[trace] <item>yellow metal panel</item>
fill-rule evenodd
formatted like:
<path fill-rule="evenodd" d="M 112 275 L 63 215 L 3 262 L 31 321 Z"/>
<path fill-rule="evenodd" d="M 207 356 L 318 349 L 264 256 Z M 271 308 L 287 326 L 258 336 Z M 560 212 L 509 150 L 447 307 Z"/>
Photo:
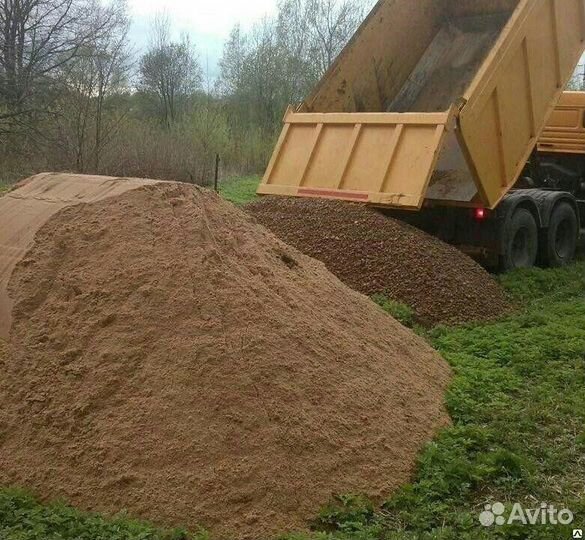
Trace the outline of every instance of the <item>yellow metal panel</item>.
<path fill-rule="evenodd" d="M 322 197 L 355 200 L 376 204 L 410 208 L 421 208 L 451 116 L 450 112 L 423 115 L 386 113 L 380 114 L 323 114 L 289 113 L 285 119 L 286 124 L 273 158 L 258 192 L 264 194 Z"/>
<path fill-rule="evenodd" d="M 487 206 L 494 207 L 516 182 L 534 145 L 562 91 L 585 48 L 584 0 L 522 0 L 499 40 L 466 94 L 467 101 L 460 114 L 460 137 L 477 180 L 480 193 Z"/>
<path fill-rule="evenodd" d="M 555 109 L 555 111 L 563 110 L 565 108 L 585 108 L 585 92 L 579 91 L 564 91 Z"/>
<path fill-rule="evenodd" d="M 549 2 L 542 2 L 536 9 L 533 24 L 533 31 L 527 34 L 525 45 L 528 58 L 529 71 L 533 89 L 532 97 L 536 120 L 546 117 L 551 107 L 551 97 L 557 93 L 558 89 L 555 47 L 551 45 L 555 43 L 553 31 L 555 26 L 552 20 L 552 13 Z"/>
<path fill-rule="evenodd" d="M 500 13 L 506 11 L 512 11 L 517 6 L 518 0 L 456 0 L 452 2 L 451 11 L 452 16 L 464 16 L 483 15 L 487 13 Z"/>
<path fill-rule="evenodd" d="M 313 149 L 313 142 L 316 131 L 316 125 L 307 124 L 303 125 L 295 126 L 295 129 L 285 126 L 286 135 L 283 139 L 281 146 L 276 150 L 273 167 L 270 173 L 268 183 L 280 185 L 289 185 L 296 186 L 300 185 L 301 179 L 309 160 L 310 154 Z"/>
<path fill-rule="evenodd" d="M 363 191 L 371 193 L 377 192 L 383 189 L 383 185 L 391 162 L 394 158 L 401 134 L 405 128 L 392 124 L 385 126 L 372 126 L 368 125 L 362 129 L 362 133 L 350 165 L 346 172 L 343 185 L 344 189 Z"/>
<path fill-rule="evenodd" d="M 405 129 L 397 150 L 395 159 L 391 163 L 383 184 L 379 192 L 382 196 L 382 202 L 386 201 L 385 194 L 394 194 L 399 198 L 391 204 L 413 206 L 408 200 L 418 201 L 416 206 L 421 207 L 437 160 L 445 129 L 444 124 L 435 126 L 420 126 L 416 129 Z"/>
<path fill-rule="evenodd" d="M 583 43 L 585 39 L 585 35 L 584 0 L 554 0 L 557 22 L 561 76 L 561 84 L 563 88 L 574 73 L 576 61 L 581 57 L 583 50 Z"/>
<path fill-rule="evenodd" d="M 393 112 L 385 113 L 293 113 L 289 112 L 285 118 L 285 123 L 304 124 L 312 124 L 325 123 L 329 125 L 339 124 L 354 125 L 359 120 L 365 124 L 372 125 L 379 124 L 383 125 L 394 124 L 434 125 L 445 122 L 445 112 L 426 113 L 414 113 L 410 112 L 400 113 Z"/>
<path fill-rule="evenodd" d="M 435 35 L 446 13 L 445 0 L 381 0 L 374 8 L 351 40 L 306 101 L 307 109 L 312 112 L 334 112 L 339 111 L 354 112 L 386 110 L 386 105 L 395 97 Z"/>
<path fill-rule="evenodd" d="M 553 130 L 574 130 L 579 128 L 582 123 L 582 109 L 574 108 L 567 109 L 563 108 L 564 109 L 556 109 L 551 116 L 544 133 L 549 133 Z"/>
<path fill-rule="evenodd" d="M 493 91 L 488 100 L 477 114 L 474 120 L 475 124 L 481 127 L 481 139 L 483 143 L 479 142 L 475 145 L 475 141 L 471 139 L 472 146 L 468 135 L 466 147 L 473 149 L 473 160 L 468 160 L 472 163 L 491 164 L 482 168 L 474 167 L 476 174 L 480 176 L 481 180 L 478 184 L 479 192 L 483 200 L 493 200 L 497 198 L 500 192 L 500 188 L 504 184 L 506 175 L 503 144 L 500 125 L 501 117 L 497 92 Z"/>
<path fill-rule="evenodd" d="M 323 130 L 320 142 L 316 153 L 302 185 L 321 188 L 335 189 L 339 187 L 341 177 L 343 173 L 343 164 L 340 158 L 351 151 L 352 135 L 354 132 L 354 126 L 350 125 L 327 125 Z"/>
<path fill-rule="evenodd" d="M 562 97 L 557 107 L 551 116 L 538 142 L 538 150 L 541 152 L 547 152 L 577 154 L 585 154 L 585 93 L 581 92 L 565 92 Z"/>
<path fill-rule="evenodd" d="M 527 142 L 534 140 L 536 135 L 535 128 L 532 124 L 532 108 L 528 99 L 521 98 L 529 95 L 531 88 L 528 80 L 529 72 L 526 64 L 527 60 L 523 47 L 519 47 L 511 57 L 508 65 L 507 76 L 503 78 L 498 87 L 499 104 L 502 124 L 502 143 L 503 158 L 505 162 L 506 177 L 501 180 L 504 188 L 516 180 L 515 173 L 519 167 L 523 168 L 525 164 L 524 158 Z"/>

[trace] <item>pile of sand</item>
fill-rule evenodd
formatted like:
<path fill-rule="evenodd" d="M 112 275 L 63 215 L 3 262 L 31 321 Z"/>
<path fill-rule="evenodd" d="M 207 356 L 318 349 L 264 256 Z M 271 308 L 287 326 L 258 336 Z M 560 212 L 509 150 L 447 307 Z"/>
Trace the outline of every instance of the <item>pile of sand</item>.
<path fill-rule="evenodd" d="M 9 291 L 15 303 L 9 349 L 0 360 L 0 485 L 23 486 L 47 499 L 61 497 L 83 509 L 112 513 L 122 510 L 164 526 L 203 526 L 221 538 L 267 538 L 282 531 L 304 528 L 334 493 L 365 493 L 375 498 L 385 497 L 411 478 L 418 451 L 449 421 L 442 402 L 450 371 L 445 362 L 422 340 L 383 313 L 370 300 L 345 287 L 323 265 L 290 248 L 238 210 L 211 193 L 180 184 L 157 184 L 92 204 L 84 204 L 62 210 L 37 233 L 34 245 L 13 273 Z"/>
<path fill-rule="evenodd" d="M 501 316 L 511 308 L 504 292 L 492 277 L 481 266 L 455 248 L 413 227 L 384 215 L 374 209 L 362 205 L 336 201 L 269 197 L 248 205 L 246 210 L 284 241 L 306 254 L 323 262 L 329 270 L 350 287 L 367 295 L 382 294 L 413 308 L 421 324 L 431 326 L 440 323 L 448 324 L 490 320 Z"/>

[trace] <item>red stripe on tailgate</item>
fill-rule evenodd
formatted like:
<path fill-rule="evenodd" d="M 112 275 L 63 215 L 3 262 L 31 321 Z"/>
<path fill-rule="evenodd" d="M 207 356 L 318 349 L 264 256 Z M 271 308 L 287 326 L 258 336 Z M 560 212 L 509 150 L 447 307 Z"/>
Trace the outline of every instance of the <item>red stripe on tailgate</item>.
<path fill-rule="evenodd" d="M 314 197 L 320 197 L 340 199 L 359 201 L 369 201 L 369 193 L 364 193 L 347 191 L 315 189 L 308 188 L 301 188 L 297 191 L 299 196 Z"/>

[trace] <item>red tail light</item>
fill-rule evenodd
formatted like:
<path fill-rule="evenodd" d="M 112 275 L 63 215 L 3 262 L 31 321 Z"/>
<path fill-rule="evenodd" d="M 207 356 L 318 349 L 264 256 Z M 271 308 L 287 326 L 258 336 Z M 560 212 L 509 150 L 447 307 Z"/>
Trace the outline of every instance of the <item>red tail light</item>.
<path fill-rule="evenodd" d="M 484 221 L 488 218 L 488 212 L 489 211 L 484 208 L 476 208 L 474 212 L 474 218 L 478 221 Z"/>

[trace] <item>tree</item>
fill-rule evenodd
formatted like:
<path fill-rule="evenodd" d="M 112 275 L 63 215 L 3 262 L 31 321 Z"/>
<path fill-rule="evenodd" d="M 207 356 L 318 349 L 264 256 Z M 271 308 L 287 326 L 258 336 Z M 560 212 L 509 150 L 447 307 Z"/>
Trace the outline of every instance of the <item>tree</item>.
<path fill-rule="evenodd" d="M 280 128 L 283 114 L 288 105 L 299 103 L 308 95 L 321 76 L 352 35 L 363 17 L 365 6 L 374 0 L 279 0 L 277 17 L 263 19 L 253 27 L 251 32 L 244 34 L 239 26 L 234 27 L 225 45 L 220 64 L 220 76 L 216 87 L 228 119 L 231 147 L 236 155 L 241 156 L 249 170 L 260 167 L 267 161 Z"/>
<path fill-rule="evenodd" d="M 88 24 L 92 4 L 83 0 L 0 0 L 0 99 L 4 106 L 4 112 L 0 116 L 0 120 L 10 120 L 27 113 L 34 107 L 32 103 L 42 87 L 52 83 L 55 74 L 79 55 L 81 50 L 94 38 L 102 34 L 109 23 L 108 19 L 102 19 L 99 26 Z"/>
<path fill-rule="evenodd" d="M 97 87 L 95 99 L 95 128 L 94 151 L 94 170 L 99 173 L 101 154 L 104 148 L 110 141 L 119 121 L 118 117 L 110 125 L 106 125 L 104 111 L 107 98 L 126 89 L 131 66 L 129 60 L 129 52 L 126 45 L 130 24 L 125 0 L 120 0 L 118 4 L 114 4 L 111 8 L 112 12 L 111 17 L 99 9 L 97 15 L 98 27 L 100 19 L 111 18 L 110 30 L 102 36 L 95 34 L 97 37 L 94 43 L 94 66 L 97 77 Z"/>
<path fill-rule="evenodd" d="M 151 40 L 144 55 L 137 62 L 136 80 L 131 80 L 131 64 L 126 46 L 129 25 L 125 0 L 0 0 L 0 174 L 12 177 L 41 170 L 75 170 L 82 172 L 188 179 L 201 182 L 208 180 L 217 152 L 221 152 L 224 166 L 234 171 L 259 172 L 269 158 L 286 106 L 303 100 L 354 31 L 369 0 L 278 0 L 278 15 L 261 20 L 247 33 L 236 25 L 224 47 L 217 84 L 203 84 L 203 73 L 194 47 L 187 37 L 173 38 L 169 18 L 159 15 L 153 23 Z"/>
<path fill-rule="evenodd" d="M 217 84 L 217 88 L 220 94 L 224 96 L 232 96 L 238 93 L 241 88 L 242 79 L 247 51 L 247 39 L 238 23 L 232 30 L 229 37 L 224 46 L 222 58 L 219 63 L 220 73 Z"/>
<path fill-rule="evenodd" d="M 315 60 L 319 75 L 323 75 L 355 32 L 365 15 L 364 3 L 357 0 L 307 0 L 306 9 L 307 20 L 312 38 L 313 49 L 316 55 Z"/>
<path fill-rule="evenodd" d="M 220 65 L 221 70 L 218 87 L 230 109 L 238 118 L 230 122 L 241 130 L 244 125 L 258 126 L 266 133 L 271 135 L 279 128 L 284 110 L 288 104 L 298 103 L 305 98 L 353 34 L 364 16 L 365 0 L 280 0 L 276 18 L 268 18 L 257 24 L 249 35 L 243 35 L 238 25 L 233 29 L 225 46 Z"/>
<path fill-rule="evenodd" d="M 242 74 L 242 90 L 246 105 L 247 116 L 250 122 L 255 123 L 263 129 L 272 131 L 276 123 L 280 121 L 283 104 L 281 98 L 283 89 L 282 80 L 283 73 L 282 50 L 279 45 L 277 30 L 272 21 L 265 19 L 254 28 L 249 38 L 250 49 L 247 55 Z"/>
<path fill-rule="evenodd" d="M 150 47 L 140 61 L 140 81 L 142 89 L 158 98 L 162 120 L 168 128 L 178 119 L 181 108 L 194 93 L 201 88 L 203 78 L 202 71 L 194 48 L 187 36 L 183 36 L 179 42 L 173 42 L 170 37 L 170 22 L 168 17 L 159 15 L 154 22 Z"/>
<path fill-rule="evenodd" d="M 281 52 L 283 93 L 285 98 L 286 104 L 299 102 L 303 100 L 318 80 L 320 74 L 316 63 L 317 55 L 309 23 L 311 15 L 309 11 L 310 7 L 307 0 L 285 0 L 279 4 L 279 11 L 276 23 L 279 45 Z"/>
<path fill-rule="evenodd" d="M 85 46 L 80 49 L 78 56 L 62 69 L 59 78 L 63 82 L 60 93 L 58 121 L 60 126 L 60 145 L 66 153 L 74 153 L 75 169 L 82 174 L 90 168 L 97 174 L 100 170 L 102 151 L 111 139 L 124 115 L 124 111 L 118 111 L 106 119 L 106 100 L 111 96 L 125 91 L 130 68 L 129 54 L 126 48 L 126 40 L 129 28 L 126 0 L 118 0 L 106 6 L 94 1 L 87 23 L 95 28 L 103 28 L 104 32 L 95 32 Z"/>

